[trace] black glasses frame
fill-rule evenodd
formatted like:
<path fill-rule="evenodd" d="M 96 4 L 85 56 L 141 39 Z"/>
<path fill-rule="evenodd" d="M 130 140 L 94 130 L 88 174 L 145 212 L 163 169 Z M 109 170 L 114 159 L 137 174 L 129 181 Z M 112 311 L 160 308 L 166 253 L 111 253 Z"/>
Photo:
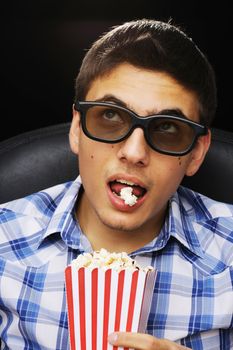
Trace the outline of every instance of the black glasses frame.
<path fill-rule="evenodd" d="M 198 138 L 207 134 L 208 132 L 208 127 L 205 126 L 190 120 L 182 116 L 167 115 L 161 114 L 157 114 L 146 116 L 140 116 L 131 110 L 113 103 L 106 102 L 84 101 L 76 101 L 74 104 L 74 109 L 80 113 L 81 119 L 81 124 L 84 134 L 91 139 L 96 141 L 113 144 L 120 142 L 126 139 L 131 135 L 135 128 L 143 128 L 145 138 L 149 146 L 154 150 L 160 153 L 173 156 L 181 156 L 185 155 L 191 151 L 194 147 Z M 113 140 L 108 140 L 96 137 L 90 134 L 86 126 L 86 114 L 87 110 L 95 106 L 103 106 L 112 108 L 116 108 L 128 113 L 132 119 L 132 123 L 131 127 L 127 133 L 121 137 Z M 163 150 L 157 147 L 152 143 L 150 138 L 148 125 L 153 118 L 165 119 L 169 118 L 170 119 L 177 120 L 187 124 L 195 131 L 195 135 L 191 144 L 183 151 L 169 151 Z"/>

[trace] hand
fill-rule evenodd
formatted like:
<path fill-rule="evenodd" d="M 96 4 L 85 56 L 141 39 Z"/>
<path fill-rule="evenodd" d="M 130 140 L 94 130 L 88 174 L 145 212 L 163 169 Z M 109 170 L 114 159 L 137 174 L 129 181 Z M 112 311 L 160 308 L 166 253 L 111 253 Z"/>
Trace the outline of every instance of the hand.
<path fill-rule="evenodd" d="M 110 334 L 108 339 L 110 344 L 118 346 L 132 348 L 136 350 L 188 350 L 189 348 L 177 344 L 171 341 L 164 339 L 160 339 L 147 334 L 127 332 L 116 332 L 111 334 Z"/>

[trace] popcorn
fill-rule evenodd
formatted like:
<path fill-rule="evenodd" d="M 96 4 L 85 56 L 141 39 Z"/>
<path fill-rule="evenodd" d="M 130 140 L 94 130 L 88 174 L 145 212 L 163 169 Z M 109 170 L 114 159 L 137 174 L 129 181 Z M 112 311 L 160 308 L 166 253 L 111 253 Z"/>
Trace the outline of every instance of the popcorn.
<path fill-rule="evenodd" d="M 121 189 L 120 193 L 120 197 L 124 200 L 126 205 L 132 206 L 136 204 L 137 202 L 137 195 L 136 197 L 133 193 L 132 195 L 133 189 L 132 187 L 125 187 Z"/>
<path fill-rule="evenodd" d="M 107 340 L 109 334 L 115 331 L 145 332 L 148 317 L 153 293 L 156 274 L 156 270 L 150 266 L 142 267 L 133 259 L 124 252 L 120 253 L 110 253 L 104 249 L 90 253 L 85 253 L 78 256 L 65 270 L 66 291 L 68 311 L 70 346 L 70 350 L 119 350 L 123 348 L 110 345 Z"/>
<path fill-rule="evenodd" d="M 92 253 L 88 253 L 80 254 L 77 258 L 72 261 L 72 265 L 77 268 L 83 267 L 92 269 L 95 268 L 102 268 L 106 270 L 110 268 L 119 271 L 123 269 L 139 270 L 147 271 L 148 270 L 153 270 L 153 267 L 149 266 L 142 268 L 135 260 L 128 256 L 126 252 L 116 253 L 114 252 L 110 254 L 107 250 L 102 248 L 100 251 L 96 251 Z"/>

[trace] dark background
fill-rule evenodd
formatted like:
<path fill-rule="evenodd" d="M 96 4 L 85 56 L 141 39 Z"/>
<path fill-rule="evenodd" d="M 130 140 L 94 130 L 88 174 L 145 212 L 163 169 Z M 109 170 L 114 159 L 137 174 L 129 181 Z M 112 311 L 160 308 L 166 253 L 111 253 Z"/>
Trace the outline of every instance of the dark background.
<path fill-rule="evenodd" d="M 231 55 L 232 38 L 230 30 L 232 18 L 228 4 L 224 2 L 214 4 L 212 1 L 174 0 L 146 1 L 139 0 L 129 1 L 74 1 L 24 0 L 26 1 L 15 1 L 1 2 L 0 9 L 1 55 L 0 75 L 1 81 L 1 117 L 0 140 L 6 139 L 20 133 L 53 124 L 71 121 L 74 89 L 74 80 L 85 52 L 99 35 L 114 25 L 119 24 L 127 20 L 145 17 L 165 20 L 172 18 L 174 23 L 178 24 L 188 33 L 207 56 L 215 69 L 217 78 L 219 104 L 216 117 L 213 126 L 226 130 L 233 130 L 231 119 L 232 81 L 231 68 L 232 64 Z"/>

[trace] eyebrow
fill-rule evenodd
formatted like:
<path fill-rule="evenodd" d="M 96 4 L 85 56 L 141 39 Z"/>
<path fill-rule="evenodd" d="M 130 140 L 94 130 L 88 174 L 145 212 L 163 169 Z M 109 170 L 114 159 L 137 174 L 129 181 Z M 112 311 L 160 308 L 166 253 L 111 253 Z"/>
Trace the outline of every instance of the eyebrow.
<path fill-rule="evenodd" d="M 190 120 L 179 108 L 170 108 L 172 109 L 167 108 L 169 109 L 164 109 L 159 111 L 155 110 L 148 111 L 148 112 L 147 116 L 151 116 L 160 114 L 162 115 L 166 115 L 177 116 Z M 113 103 L 117 105 L 125 108 L 128 109 L 138 115 L 135 111 L 128 106 L 125 102 L 115 96 L 111 94 L 107 94 L 103 96 L 102 97 L 95 100 L 92 102 L 108 102 Z"/>

